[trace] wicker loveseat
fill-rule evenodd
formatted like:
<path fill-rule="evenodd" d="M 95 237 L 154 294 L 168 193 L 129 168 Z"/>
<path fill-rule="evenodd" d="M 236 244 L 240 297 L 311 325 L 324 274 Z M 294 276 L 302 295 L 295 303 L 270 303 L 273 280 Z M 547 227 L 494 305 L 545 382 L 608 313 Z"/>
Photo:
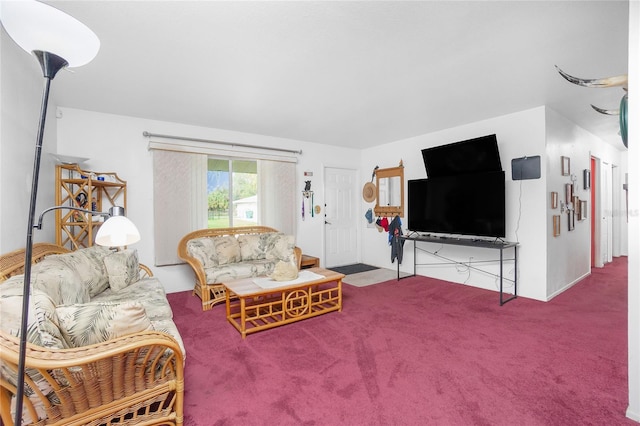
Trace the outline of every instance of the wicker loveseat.
<path fill-rule="evenodd" d="M 203 229 L 191 232 L 182 238 L 178 246 L 178 256 L 192 267 L 195 275 L 195 283 L 193 293 L 200 297 L 203 310 L 210 310 L 214 304 L 225 301 L 225 291 L 222 282 L 226 279 L 236 279 L 262 275 L 270 275 L 278 261 L 289 261 L 294 262 L 300 270 L 302 255 L 301 249 L 295 246 L 294 236 L 285 235 L 272 228 L 264 226 L 247 226 L 245 227 Z"/>
<path fill-rule="evenodd" d="M 72 252 L 56 245 L 40 243 L 34 246 L 25 366 L 22 424 L 49 425 L 183 425 L 184 377 L 184 347 L 171 317 L 171 310 L 162 286 L 147 267 L 137 263 L 137 254 L 133 251 L 113 252 L 97 246 Z M 18 250 L 0 257 L 0 412 L 3 425 L 13 425 L 19 353 L 19 320 L 21 316 L 24 250 Z M 95 267 L 92 271 L 87 270 L 88 265 Z"/>

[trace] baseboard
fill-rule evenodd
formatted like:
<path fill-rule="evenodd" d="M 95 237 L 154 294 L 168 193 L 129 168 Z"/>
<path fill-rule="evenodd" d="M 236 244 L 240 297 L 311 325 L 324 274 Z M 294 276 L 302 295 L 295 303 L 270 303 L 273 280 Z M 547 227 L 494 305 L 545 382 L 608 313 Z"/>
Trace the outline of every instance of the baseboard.
<path fill-rule="evenodd" d="M 640 413 L 633 411 L 629 406 L 626 411 L 626 417 L 637 422 L 640 422 Z"/>
<path fill-rule="evenodd" d="M 550 301 L 551 300 L 560 294 L 566 291 L 587 277 L 591 275 L 591 271 L 589 271 L 582 276 L 573 281 L 564 287 L 560 289 L 548 296 L 546 301 Z"/>

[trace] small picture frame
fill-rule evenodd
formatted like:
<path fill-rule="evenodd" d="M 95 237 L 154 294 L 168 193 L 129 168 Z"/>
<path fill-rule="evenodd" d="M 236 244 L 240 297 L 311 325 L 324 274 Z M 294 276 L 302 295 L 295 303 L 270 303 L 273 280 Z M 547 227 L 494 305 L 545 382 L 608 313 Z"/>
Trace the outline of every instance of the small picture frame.
<path fill-rule="evenodd" d="M 591 186 L 591 174 L 589 169 L 584 169 L 583 172 L 583 178 L 584 184 L 583 186 L 585 190 L 590 188 Z"/>
<path fill-rule="evenodd" d="M 561 172 L 562 176 L 569 176 L 570 174 L 570 158 L 565 156 L 561 156 Z"/>
<path fill-rule="evenodd" d="M 553 218 L 553 235 L 554 237 L 558 237 L 560 234 L 560 230 L 561 216 L 559 215 L 554 215 Z"/>
<path fill-rule="evenodd" d="M 575 214 L 577 216 L 577 220 L 579 221 L 582 220 L 582 213 L 581 209 L 582 205 L 580 200 L 579 197 L 575 196 L 574 197 L 574 203 L 573 201 Z"/>
<path fill-rule="evenodd" d="M 581 200 L 580 203 L 580 208 L 582 220 L 586 219 L 588 216 L 587 201 L 585 200 Z"/>
<path fill-rule="evenodd" d="M 570 184 L 565 184 L 565 202 L 568 204 L 573 202 L 573 184 L 568 183 Z"/>
<path fill-rule="evenodd" d="M 558 206 L 558 193 L 556 192 L 551 192 L 551 209 L 556 209 Z"/>
<path fill-rule="evenodd" d="M 575 212 L 573 211 L 569 211 L 568 214 L 568 231 L 573 231 L 575 228 Z"/>

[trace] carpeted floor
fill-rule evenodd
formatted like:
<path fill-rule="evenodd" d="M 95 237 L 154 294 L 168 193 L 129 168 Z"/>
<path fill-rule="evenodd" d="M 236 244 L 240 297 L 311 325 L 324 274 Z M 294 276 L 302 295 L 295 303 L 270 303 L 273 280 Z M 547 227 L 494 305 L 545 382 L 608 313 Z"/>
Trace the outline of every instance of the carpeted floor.
<path fill-rule="evenodd" d="M 364 288 L 343 285 L 343 312 L 336 312 L 251 335 L 244 339 L 226 320 L 224 306 L 217 306 L 203 313 L 198 298 L 187 292 L 168 294 L 175 321 L 183 337 L 187 352 L 185 371 L 185 426 L 234 425 L 461 425 L 636 425 L 624 416 L 627 405 L 627 258 L 618 258 L 602 269 L 597 269 L 588 277 L 547 303 L 519 298 L 499 307 L 497 292 L 421 277 L 394 280 Z"/>

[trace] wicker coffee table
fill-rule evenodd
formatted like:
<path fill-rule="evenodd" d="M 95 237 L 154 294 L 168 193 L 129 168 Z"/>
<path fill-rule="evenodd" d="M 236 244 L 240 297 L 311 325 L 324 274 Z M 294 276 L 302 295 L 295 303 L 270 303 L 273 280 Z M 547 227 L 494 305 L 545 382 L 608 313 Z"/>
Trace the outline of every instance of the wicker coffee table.
<path fill-rule="evenodd" d="M 322 268 L 310 268 L 299 272 L 299 281 L 304 280 L 304 282 L 289 282 L 279 283 L 266 278 L 248 278 L 235 280 L 223 283 L 226 290 L 226 312 L 228 321 L 240 332 L 243 339 L 249 334 L 298 321 L 334 311 L 341 311 L 342 305 L 342 280 L 345 275 Z"/>

